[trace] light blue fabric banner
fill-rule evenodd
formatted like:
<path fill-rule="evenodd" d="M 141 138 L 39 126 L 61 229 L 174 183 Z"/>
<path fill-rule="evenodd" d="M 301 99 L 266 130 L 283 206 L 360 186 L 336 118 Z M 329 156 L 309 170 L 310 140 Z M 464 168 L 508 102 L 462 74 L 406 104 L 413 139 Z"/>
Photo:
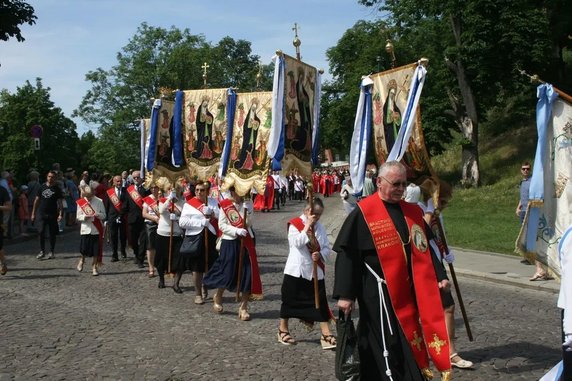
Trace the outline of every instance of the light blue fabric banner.
<path fill-rule="evenodd" d="M 529 195 L 529 201 L 544 201 L 544 166 L 549 158 L 546 150 L 547 144 L 547 129 L 550 123 L 552 115 L 552 104 L 558 95 L 554 90 L 551 84 L 540 84 L 537 89 L 537 96 L 538 100 L 536 108 L 536 119 L 538 138 Z M 540 208 L 531 206 L 528 210 L 528 222 L 526 236 L 526 250 L 530 252 L 535 251 L 538 226 L 540 215 Z"/>
<path fill-rule="evenodd" d="M 284 88 L 286 67 L 285 66 L 285 60 L 283 56 L 279 55 L 276 60 L 276 65 L 273 88 L 273 97 L 272 122 L 271 131 L 269 139 L 268 153 L 272 160 L 271 166 L 272 170 L 281 170 L 281 162 L 284 157 L 285 151 L 285 118 L 286 114 L 285 109 Z"/>
<path fill-rule="evenodd" d="M 367 160 L 367 153 L 371 136 L 371 126 L 372 122 L 371 113 L 372 108 L 371 93 L 373 82 L 370 77 L 365 77 L 361 83 L 361 89 L 354 124 L 354 129 L 351 142 L 349 164 L 349 169 L 355 196 L 361 196 L 363 189 Z"/>
<path fill-rule="evenodd" d="M 221 157 L 221 165 L 219 166 L 219 170 L 218 175 L 220 179 L 224 178 L 228 169 L 230 155 L 232 146 L 232 142 L 234 122 L 236 108 L 237 96 L 236 91 L 230 87 L 227 91 L 227 104 L 226 108 L 227 112 L 227 119 L 226 138 Z"/>

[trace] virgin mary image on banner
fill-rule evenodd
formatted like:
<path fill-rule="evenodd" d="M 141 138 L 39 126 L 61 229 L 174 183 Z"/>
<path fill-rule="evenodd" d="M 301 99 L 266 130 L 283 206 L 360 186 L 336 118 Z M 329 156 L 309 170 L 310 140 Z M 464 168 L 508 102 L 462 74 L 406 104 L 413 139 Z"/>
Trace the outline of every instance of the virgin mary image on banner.
<path fill-rule="evenodd" d="M 260 119 L 257 115 L 258 99 L 254 98 L 248 112 L 242 127 L 242 145 L 240 150 L 238 160 L 234 163 L 234 168 L 249 171 L 253 169 L 255 162 L 262 153 L 257 150 L 258 136 L 258 131 L 261 123 Z"/>
<path fill-rule="evenodd" d="M 192 157 L 199 159 L 209 160 L 213 158 L 213 128 L 214 116 L 209 110 L 209 96 L 204 96 L 197 111 L 196 117 L 197 141 L 194 152 L 192 152 Z"/>

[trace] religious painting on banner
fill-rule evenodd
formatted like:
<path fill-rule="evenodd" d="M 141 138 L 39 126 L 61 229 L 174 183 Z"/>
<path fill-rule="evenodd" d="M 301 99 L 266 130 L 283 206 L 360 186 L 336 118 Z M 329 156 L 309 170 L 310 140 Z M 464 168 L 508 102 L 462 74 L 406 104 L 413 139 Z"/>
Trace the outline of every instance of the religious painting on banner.
<path fill-rule="evenodd" d="M 267 144 L 270 133 L 272 113 L 272 92 L 255 92 L 251 93 L 238 93 L 237 98 L 232 141 L 227 172 L 224 178 L 223 189 L 227 190 L 230 186 L 234 186 L 237 193 L 242 196 L 246 195 L 254 187 L 259 194 L 263 195 L 270 162 L 267 151 Z"/>
<path fill-rule="evenodd" d="M 551 275 L 559 278 L 561 274 L 558 252 L 558 244 L 563 233 L 572 223 L 572 103 L 559 97 L 554 100 L 551 106 L 552 110 L 551 117 L 543 131 L 539 130 L 539 146 L 544 142 L 544 149 L 537 147 L 537 156 L 534 162 L 533 172 L 542 169 L 543 177 L 539 178 L 540 182 L 544 187 L 544 196 L 543 200 L 530 199 L 527 212 L 516 242 L 516 251 L 532 262 L 536 259 L 547 266 Z M 538 219 L 531 218 L 536 212 L 534 208 L 538 208 Z M 536 228 L 529 229 L 529 224 L 537 224 Z M 535 233 L 527 236 L 527 230 Z M 539 151 L 543 153 L 542 158 L 538 157 Z M 535 240 L 531 246 L 529 240 Z M 535 247 L 534 251 L 529 249 Z"/>
<path fill-rule="evenodd" d="M 385 162 L 395 142 L 400 129 L 405 112 L 412 78 L 418 63 L 414 63 L 386 71 L 370 75 L 373 82 L 372 93 L 372 112 L 373 138 L 372 142 L 375 152 L 376 161 L 380 165 Z M 429 155 L 426 149 L 421 123 L 421 113 L 418 107 L 415 117 L 413 131 L 408 143 L 406 152 L 402 160 L 407 169 L 407 180 L 419 185 L 425 182 L 425 189 L 431 189 L 433 201 L 438 205 L 438 196 L 439 180 L 432 167 Z"/>
<path fill-rule="evenodd" d="M 226 137 L 226 121 L 227 89 L 203 89 L 199 90 L 184 90 L 184 107 L 183 122 L 185 129 L 184 150 L 190 177 L 205 181 L 217 174 Z"/>
<path fill-rule="evenodd" d="M 285 102 L 285 134 L 284 141 L 285 153 L 282 162 L 282 173 L 286 174 L 291 172 L 292 170 L 305 178 L 310 179 L 312 174 L 311 161 L 313 143 L 312 138 L 313 134 L 315 95 L 318 84 L 318 73 L 317 69 L 290 56 L 284 54 L 285 62 L 284 96 Z"/>
<path fill-rule="evenodd" d="M 145 151 L 146 162 L 145 169 L 145 182 L 146 186 L 157 183 L 160 178 L 166 178 L 171 183 L 175 183 L 178 179 L 187 176 L 187 170 L 184 162 L 175 167 L 174 155 L 175 145 L 179 143 L 179 153 L 181 143 L 184 139 L 181 125 L 176 126 L 174 113 L 176 112 L 175 101 L 163 98 L 155 103 L 157 108 L 151 112 L 156 114 L 155 119 L 151 118 L 145 125 L 146 133 L 145 142 L 146 140 Z M 156 136 L 150 136 L 154 128 Z M 178 139 L 174 136 L 178 134 Z"/>

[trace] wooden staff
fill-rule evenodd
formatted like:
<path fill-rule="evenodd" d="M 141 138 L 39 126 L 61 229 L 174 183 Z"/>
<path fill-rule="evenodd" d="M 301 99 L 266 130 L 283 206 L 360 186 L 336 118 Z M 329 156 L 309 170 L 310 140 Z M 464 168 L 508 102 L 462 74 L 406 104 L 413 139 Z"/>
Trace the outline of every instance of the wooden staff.
<path fill-rule="evenodd" d="M 240 237 L 240 246 L 238 262 L 237 277 L 236 301 L 240 301 L 240 289 L 241 285 L 242 269 L 243 265 L 244 243 L 244 237 Z M 247 211 L 245 207 L 243 213 L 243 219 L 244 227 L 246 230 L 246 223 Z"/>
<path fill-rule="evenodd" d="M 318 261 L 313 259 L 313 275 L 314 297 L 315 307 L 318 311 L 320 308 L 319 292 L 318 277 Z M 308 190 L 309 203 L 310 207 L 310 214 L 312 215 L 314 211 L 313 190 L 312 185 L 308 184 L 307 190 Z M 311 241 L 315 241 L 315 237 L 313 229 L 313 225 L 309 231 Z"/>
<path fill-rule="evenodd" d="M 208 226 L 208 225 L 207 225 L 204 230 L 204 245 L 205 243 L 204 252 L 204 257 L 205 263 L 204 271 L 205 275 L 208 271 L 209 247 Z M 205 207 L 208 208 L 208 194 L 207 194 L 205 202 Z"/>
<path fill-rule="evenodd" d="M 451 276 L 455 289 L 462 315 L 467 334 L 470 341 L 473 341 L 473 337 L 469 322 L 462 297 L 454 268 L 452 263 L 448 263 L 449 268 Z M 439 212 L 440 211 L 436 210 L 433 217 L 434 219 L 433 223 L 438 229 L 438 233 L 443 247 L 446 253 L 450 252 L 449 251 L 444 232 L 439 216 Z"/>
<path fill-rule="evenodd" d="M 171 278 L 172 276 L 172 271 L 171 267 L 172 257 L 173 239 L 174 231 L 174 221 L 170 219 L 170 231 L 169 242 L 168 263 L 168 268 L 167 273 Z M 174 201 L 170 199 L 170 203 L 169 210 L 171 214 L 174 210 Z"/>

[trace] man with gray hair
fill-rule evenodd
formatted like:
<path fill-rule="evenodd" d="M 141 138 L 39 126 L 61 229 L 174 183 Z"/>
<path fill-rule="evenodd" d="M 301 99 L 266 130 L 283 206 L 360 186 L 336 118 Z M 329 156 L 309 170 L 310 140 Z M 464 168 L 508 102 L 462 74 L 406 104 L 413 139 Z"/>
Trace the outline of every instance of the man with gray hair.
<path fill-rule="evenodd" d="M 354 309 L 355 299 L 359 302 L 358 346 L 362 379 L 375 380 L 402 380 L 423 381 L 431 375 L 430 360 L 440 372 L 443 380 L 449 380 L 451 376 L 451 365 L 449 357 L 449 344 L 443 310 L 435 307 L 441 305 L 439 289 L 450 287 L 443 267 L 436 258 L 429 243 L 432 235 L 424 220 L 422 211 L 417 205 L 406 203 L 402 199 L 407 183 L 405 166 L 395 161 L 389 161 L 380 166 L 377 182 L 378 191 L 362 200 L 346 219 L 332 249 L 337 252 L 333 298 L 338 299 L 338 308 L 347 318 Z"/>

